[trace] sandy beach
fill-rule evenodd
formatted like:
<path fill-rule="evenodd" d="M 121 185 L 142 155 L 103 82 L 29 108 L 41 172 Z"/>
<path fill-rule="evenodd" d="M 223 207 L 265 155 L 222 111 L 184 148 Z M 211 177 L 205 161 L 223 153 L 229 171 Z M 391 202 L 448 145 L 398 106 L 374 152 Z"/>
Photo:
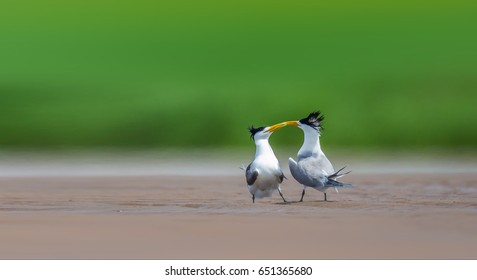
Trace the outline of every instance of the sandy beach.
<path fill-rule="evenodd" d="M 353 172 L 345 178 L 347 182 L 353 183 L 356 187 L 328 192 L 329 202 L 323 201 L 323 193 L 308 188 L 304 203 L 297 203 L 302 189 L 291 176 L 282 185 L 283 194 L 291 203 L 283 204 L 277 192 L 273 197 L 252 202 L 240 170 L 198 175 L 192 171 L 183 176 L 172 172 L 137 174 L 130 168 L 117 169 L 117 173 L 69 173 L 59 167 L 61 176 L 46 172 L 28 172 L 36 168 L 21 170 L 19 163 L 3 162 L 0 166 L 0 259 L 477 259 L 477 175 L 469 170 L 452 170 L 445 172 L 423 170 L 412 173 L 404 172 Z M 18 174 L 10 170 L 20 170 Z M 224 165 L 216 164 L 217 169 Z"/>

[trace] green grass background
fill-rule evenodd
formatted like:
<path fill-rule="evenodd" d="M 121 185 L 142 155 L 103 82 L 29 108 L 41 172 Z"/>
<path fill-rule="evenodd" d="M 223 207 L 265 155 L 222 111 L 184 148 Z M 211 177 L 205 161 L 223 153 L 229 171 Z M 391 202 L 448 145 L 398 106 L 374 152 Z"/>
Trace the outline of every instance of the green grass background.
<path fill-rule="evenodd" d="M 49 149 L 74 147 L 173 148 L 242 147 L 250 145 L 248 125 L 260 126 L 304 117 L 313 110 L 321 110 L 325 115 L 325 134 L 327 146 L 353 148 L 414 148 L 418 147 L 473 148 L 477 147 L 477 2 L 473 1 L 246 1 L 113 1 L 101 0 L 64 1 L 3 0 L 0 9 L 0 149 L 34 148 Z M 279 145 L 295 145 L 302 141 L 301 132 L 288 128 L 276 133 L 274 142 Z"/>

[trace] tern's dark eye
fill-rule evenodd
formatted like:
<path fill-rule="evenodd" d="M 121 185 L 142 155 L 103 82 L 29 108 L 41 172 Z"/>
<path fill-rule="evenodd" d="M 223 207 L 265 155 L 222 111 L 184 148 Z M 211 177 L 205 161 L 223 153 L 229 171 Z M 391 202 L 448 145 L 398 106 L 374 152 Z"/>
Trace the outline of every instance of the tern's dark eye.
<path fill-rule="evenodd" d="M 321 123 L 324 119 L 324 116 L 319 112 L 321 111 L 318 111 L 310 113 L 308 117 L 304 118 L 299 121 L 300 123 L 308 125 L 315 129 L 318 129 L 323 130 L 323 125 L 322 127 Z"/>
<path fill-rule="evenodd" d="M 265 128 L 266 127 L 262 127 L 254 128 L 253 125 L 248 128 L 250 133 L 251 133 L 251 138 L 253 138 L 256 133 L 264 130 Z"/>

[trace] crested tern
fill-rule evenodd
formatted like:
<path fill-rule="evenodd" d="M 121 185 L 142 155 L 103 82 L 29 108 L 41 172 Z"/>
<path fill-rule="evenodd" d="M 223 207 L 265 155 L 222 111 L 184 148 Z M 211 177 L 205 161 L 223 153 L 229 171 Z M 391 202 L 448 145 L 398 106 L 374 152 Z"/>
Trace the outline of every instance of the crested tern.
<path fill-rule="evenodd" d="M 340 173 L 344 167 L 335 172 L 333 166 L 324 153 L 321 148 L 320 142 L 319 138 L 323 129 L 322 124 L 324 117 L 319 111 L 310 113 L 307 117 L 297 121 L 291 121 L 285 122 L 285 124 L 295 126 L 301 129 L 304 134 L 304 141 L 297 155 L 297 161 L 290 157 L 288 161 L 291 174 L 303 187 L 300 203 L 305 195 L 305 190 L 308 186 L 324 193 L 324 200 L 327 201 L 327 189 L 333 187 L 337 191 L 337 187 L 349 187 L 353 185 L 336 181 L 337 179 L 349 173 Z"/>
<path fill-rule="evenodd" d="M 270 197 L 275 190 L 277 190 L 285 203 L 287 202 L 282 193 L 280 187 L 280 185 L 285 177 L 277 159 L 269 143 L 269 138 L 273 132 L 287 125 L 285 122 L 271 126 L 254 128 L 253 126 L 249 127 L 249 130 L 256 146 L 255 156 L 253 161 L 248 166 L 245 171 L 246 180 L 249 192 L 252 194 L 252 201 L 254 204 L 256 198 Z"/>

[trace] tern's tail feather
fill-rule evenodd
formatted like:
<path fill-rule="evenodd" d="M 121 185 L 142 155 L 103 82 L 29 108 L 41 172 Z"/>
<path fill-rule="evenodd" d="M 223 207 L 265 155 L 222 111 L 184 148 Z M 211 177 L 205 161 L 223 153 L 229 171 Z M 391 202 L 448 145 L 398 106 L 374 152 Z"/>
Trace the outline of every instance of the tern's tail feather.
<path fill-rule="evenodd" d="M 327 178 L 332 180 L 337 179 L 341 177 L 350 173 L 352 172 L 350 171 L 343 173 L 339 173 L 342 171 L 346 168 L 346 167 L 347 166 L 343 167 L 336 172 L 328 176 Z"/>
<path fill-rule="evenodd" d="M 331 179 L 330 180 L 329 178 L 327 183 L 333 187 L 337 188 L 338 187 L 352 187 L 352 184 L 344 183 Z"/>
<path fill-rule="evenodd" d="M 345 167 L 343 167 L 336 172 L 328 176 L 327 175 L 328 183 L 328 184 L 336 188 L 337 187 L 351 187 L 352 185 L 347 183 L 343 183 L 336 180 L 337 179 L 341 177 L 350 173 L 351 171 L 346 172 L 344 173 L 340 173 Z"/>

